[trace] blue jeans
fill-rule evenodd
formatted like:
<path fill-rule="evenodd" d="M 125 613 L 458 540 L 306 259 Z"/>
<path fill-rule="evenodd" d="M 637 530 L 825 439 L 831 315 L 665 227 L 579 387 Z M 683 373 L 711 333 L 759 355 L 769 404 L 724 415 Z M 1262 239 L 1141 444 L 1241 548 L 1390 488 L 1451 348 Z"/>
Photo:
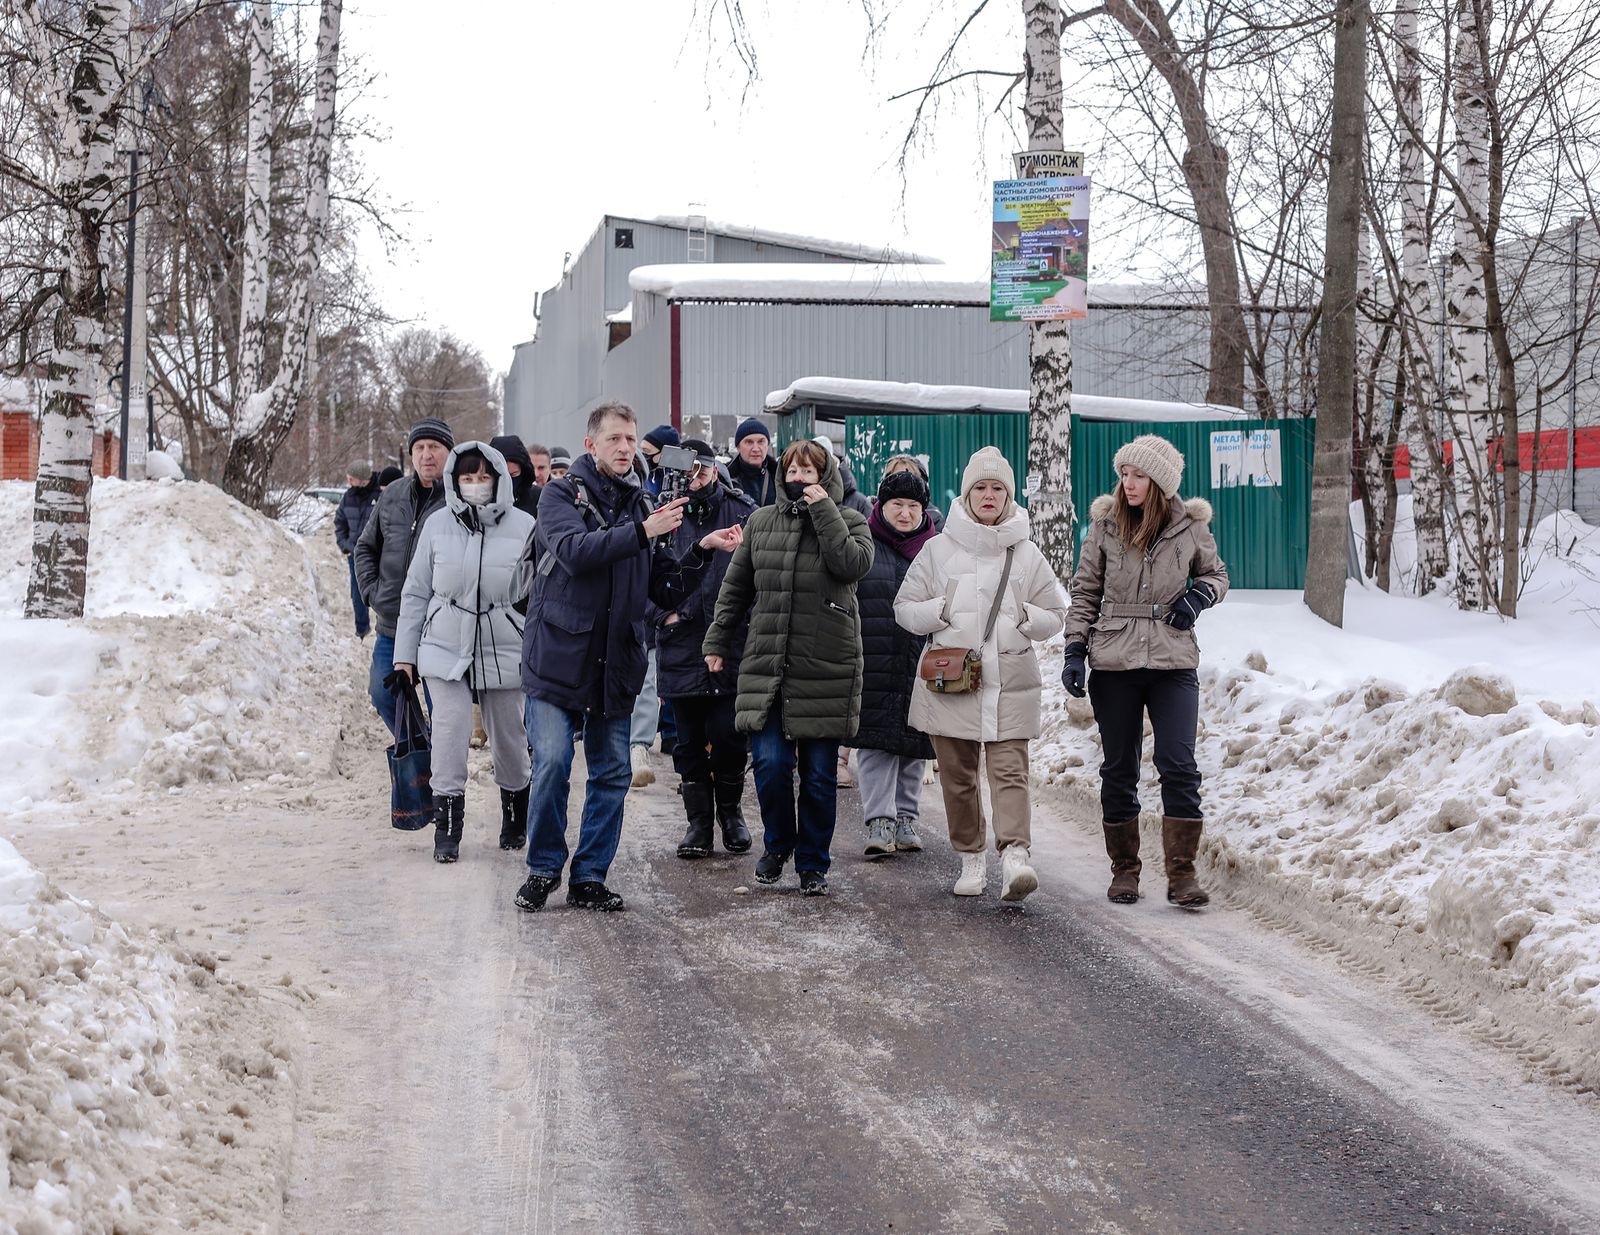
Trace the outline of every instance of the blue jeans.
<path fill-rule="evenodd" d="M 394 638 L 379 632 L 374 639 L 369 679 L 369 695 L 374 706 L 393 736 L 395 730 L 396 702 L 394 695 L 382 684 L 393 668 Z"/>
<path fill-rule="evenodd" d="M 370 624 L 368 607 L 361 593 L 352 555 L 347 555 L 347 562 L 350 579 L 351 594 L 355 618 L 355 627 L 358 637 L 363 638 L 370 632 Z"/>
<path fill-rule="evenodd" d="M 568 710 L 542 699 L 525 697 L 525 721 L 533 768 L 529 812 L 530 839 L 527 862 L 531 874 L 559 879 L 569 854 L 566 833 L 575 735 L 581 725 L 588 772 L 577 850 L 572 859 L 568 883 L 604 882 L 620 841 L 624 804 L 631 782 L 628 716 L 608 717 Z"/>
<path fill-rule="evenodd" d="M 765 848 L 770 853 L 782 855 L 794 852 L 796 872 L 826 872 L 830 864 L 829 849 L 836 821 L 838 740 L 814 739 L 789 740 L 783 733 L 780 700 L 774 700 L 764 728 L 750 738 L 754 777 L 765 833 Z M 797 825 L 794 775 L 798 765 L 800 772 Z"/>

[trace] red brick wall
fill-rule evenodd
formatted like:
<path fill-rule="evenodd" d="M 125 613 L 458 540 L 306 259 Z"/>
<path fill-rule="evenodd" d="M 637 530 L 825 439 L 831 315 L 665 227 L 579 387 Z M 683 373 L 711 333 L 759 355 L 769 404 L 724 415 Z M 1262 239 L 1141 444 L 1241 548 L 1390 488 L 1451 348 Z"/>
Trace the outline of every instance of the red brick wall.
<path fill-rule="evenodd" d="M 39 443 L 38 423 L 30 412 L 0 412 L 0 480 L 34 480 L 37 474 Z M 120 440 L 112 430 L 108 429 L 95 434 L 92 447 L 92 472 L 97 478 L 118 475 L 120 462 Z"/>

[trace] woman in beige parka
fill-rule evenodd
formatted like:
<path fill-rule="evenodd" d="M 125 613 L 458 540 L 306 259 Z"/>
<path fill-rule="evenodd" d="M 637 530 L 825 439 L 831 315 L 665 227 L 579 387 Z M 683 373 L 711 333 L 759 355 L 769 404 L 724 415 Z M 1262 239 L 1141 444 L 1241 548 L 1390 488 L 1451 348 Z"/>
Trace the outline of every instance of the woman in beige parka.
<path fill-rule="evenodd" d="M 1209 527 L 1213 508 L 1203 499 L 1183 500 L 1177 495 L 1185 463 L 1180 452 L 1161 437 L 1146 434 L 1125 444 L 1113 459 L 1119 485 L 1091 505 L 1091 523 L 1072 584 L 1063 684 L 1070 694 L 1083 698 L 1086 685 L 1102 740 L 1101 795 L 1104 835 L 1113 874 L 1107 897 L 1115 903 L 1133 903 L 1139 898 L 1139 771 L 1145 712 L 1149 714 L 1163 802 L 1163 844 L 1170 902 L 1195 909 L 1210 899 L 1195 879 L 1194 863 L 1203 824 L 1195 749 L 1198 715 L 1196 618 L 1226 595 L 1229 579 Z"/>
<path fill-rule="evenodd" d="M 981 649 L 981 686 L 977 691 L 940 695 L 920 682 L 913 687 L 909 725 L 931 737 L 936 752 L 952 846 L 962 855 L 962 872 L 952 889 L 956 895 L 980 895 L 986 886 L 985 826 L 979 787 L 980 758 L 986 764 L 993 809 L 995 842 L 1001 856 L 1003 900 L 1020 901 L 1039 886 L 1030 863 L 1031 826 L 1029 741 L 1041 732 L 1041 679 L 1033 643 L 1051 638 L 1062 628 L 1066 607 L 1059 580 L 1030 536 L 1027 512 L 1016 505 L 1014 469 L 992 445 L 975 452 L 964 471 L 961 500 L 955 504 L 941 533 L 930 540 L 914 560 L 894 599 L 897 624 L 939 646 Z M 1000 599 L 992 636 L 983 637 L 998 592 Z"/>

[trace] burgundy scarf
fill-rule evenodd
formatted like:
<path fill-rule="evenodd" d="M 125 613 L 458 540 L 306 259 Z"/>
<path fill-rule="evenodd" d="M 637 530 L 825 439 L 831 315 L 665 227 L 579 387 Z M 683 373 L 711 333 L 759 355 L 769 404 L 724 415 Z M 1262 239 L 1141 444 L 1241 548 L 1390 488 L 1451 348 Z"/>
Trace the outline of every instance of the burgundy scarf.
<path fill-rule="evenodd" d="M 881 517 L 878 503 L 874 502 L 868 521 L 870 530 L 881 540 L 890 545 L 905 559 L 913 560 L 924 545 L 937 533 L 925 510 L 922 523 L 918 529 L 909 533 L 902 533 L 888 524 Z"/>

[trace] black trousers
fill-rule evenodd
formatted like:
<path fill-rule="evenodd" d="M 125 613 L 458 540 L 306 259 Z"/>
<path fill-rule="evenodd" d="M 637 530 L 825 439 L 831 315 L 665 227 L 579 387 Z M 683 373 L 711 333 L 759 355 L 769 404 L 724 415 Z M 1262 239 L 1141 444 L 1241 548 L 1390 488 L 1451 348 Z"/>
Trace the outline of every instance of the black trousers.
<path fill-rule="evenodd" d="M 1087 689 L 1102 740 L 1101 791 L 1103 821 L 1114 824 L 1136 819 L 1140 811 L 1138 794 L 1144 715 L 1148 712 L 1154 735 L 1154 763 L 1160 779 L 1164 815 L 1177 818 L 1201 819 L 1201 777 L 1196 764 L 1195 749 L 1198 718 L 1198 684 L 1195 670 L 1140 670 L 1090 672 Z"/>
<path fill-rule="evenodd" d="M 730 695 L 673 697 L 670 701 L 676 725 L 676 740 L 673 750 L 674 766 L 684 782 L 707 782 L 713 779 L 725 783 L 742 783 L 748 755 L 748 738 L 735 728 L 735 696 Z"/>

